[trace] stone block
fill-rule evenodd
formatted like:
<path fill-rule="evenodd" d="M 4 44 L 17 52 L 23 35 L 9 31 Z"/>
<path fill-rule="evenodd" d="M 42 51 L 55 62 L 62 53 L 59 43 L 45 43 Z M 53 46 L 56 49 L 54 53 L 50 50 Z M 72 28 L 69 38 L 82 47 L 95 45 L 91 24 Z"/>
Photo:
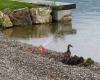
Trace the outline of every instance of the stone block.
<path fill-rule="evenodd" d="M 0 11 L 0 25 L 1 25 L 6 28 L 10 27 L 14 26 L 13 25 L 8 15 L 7 15 Z"/>
<path fill-rule="evenodd" d="M 40 8 L 31 8 L 30 11 L 32 19 L 32 22 L 37 24 L 38 23 L 47 23 L 52 22 L 52 18 L 51 14 L 52 10 L 48 7 L 42 7 Z"/>
<path fill-rule="evenodd" d="M 32 25 L 32 21 L 30 16 L 30 12 L 28 8 L 21 8 L 23 9 L 18 9 L 14 10 L 8 14 L 14 26 L 15 25 Z"/>

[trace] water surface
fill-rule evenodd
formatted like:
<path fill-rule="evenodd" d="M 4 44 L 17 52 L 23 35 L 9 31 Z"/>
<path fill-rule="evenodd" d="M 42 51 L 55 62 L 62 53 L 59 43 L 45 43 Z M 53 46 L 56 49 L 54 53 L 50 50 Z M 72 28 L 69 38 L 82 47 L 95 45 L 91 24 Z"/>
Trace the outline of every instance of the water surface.
<path fill-rule="evenodd" d="M 28 27 L 30 26 L 24 27 L 17 27 L 12 29 L 8 29 L 4 31 L 5 34 L 11 38 L 13 38 L 22 42 L 23 42 L 37 46 L 41 44 L 45 46 L 48 49 L 64 52 L 62 51 L 66 51 L 67 46 L 69 43 L 73 45 L 75 47 L 71 49 L 73 55 L 75 54 L 86 57 L 92 57 L 94 60 L 99 61 L 100 61 L 100 0 L 65 0 L 66 2 L 72 2 L 77 4 L 77 9 L 75 10 L 73 10 L 73 19 L 72 24 L 61 24 L 63 23 L 55 24 L 51 24 L 39 25 Z M 64 0 L 60 0 L 60 1 L 64 1 Z M 76 31 L 74 30 L 72 29 L 76 29 Z M 77 30 L 77 34 L 76 32 Z"/>

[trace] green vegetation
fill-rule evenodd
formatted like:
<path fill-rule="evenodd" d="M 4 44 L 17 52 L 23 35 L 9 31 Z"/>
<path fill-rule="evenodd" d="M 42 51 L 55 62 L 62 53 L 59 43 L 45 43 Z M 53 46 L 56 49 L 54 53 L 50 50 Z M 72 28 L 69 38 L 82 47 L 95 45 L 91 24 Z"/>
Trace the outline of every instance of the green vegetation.
<path fill-rule="evenodd" d="M 62 5 L 58 5 L 56 4 L 57 0 L 52 0 L 52 6 L 50 6 L 54 9 L 62 9 L 64 7 Z"/>
<path fill-rule="evenodd" d="M 93 65 L 95 63 L 94 60 L 90 59 L 92 58 L 87 58 L 83 65 L 86 67 L 89 66 Z"/>
<path fill-rule="evenodd" d="M 8 0 L 0 0 L 0 10 L 7 8 L 14 9 L 22 8 L 27 7 L 32 8 L 30 7 L 35 7 L 37 6 L 29 3 L 27 3 L 21 2 Z"/>

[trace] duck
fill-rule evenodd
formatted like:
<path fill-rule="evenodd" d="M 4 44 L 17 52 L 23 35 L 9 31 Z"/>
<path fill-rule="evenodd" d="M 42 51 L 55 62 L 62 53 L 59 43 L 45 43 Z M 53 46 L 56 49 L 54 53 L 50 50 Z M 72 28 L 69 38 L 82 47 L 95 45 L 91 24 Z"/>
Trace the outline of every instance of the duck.
<path fill-rule="evenodd" d="M 68 44 L 67 49 L 67 51 L 63 53 L 63 57 L 62 61 L 63 63 L 67 63 L 69 60 L 71 56 L 71 53 L 70 48 L 73 47 L 71 44 Z"/>
<path fill-rule="evenodd" d="M 69 45 L 68 43 L 67 50 L 68 51 L 64 52 L 64 56 L 67 57 L 71 57 L 71 53 L 70 48 L 73 47 L 70 43 Z"/>
<path fill-rule="evenodd" d="M 82 57 L 80 57 L 76 55 L 75 55 L 71 57 L 67 63 L 69 65 L 80 65 L 84 63 L 84 58 Z"/>

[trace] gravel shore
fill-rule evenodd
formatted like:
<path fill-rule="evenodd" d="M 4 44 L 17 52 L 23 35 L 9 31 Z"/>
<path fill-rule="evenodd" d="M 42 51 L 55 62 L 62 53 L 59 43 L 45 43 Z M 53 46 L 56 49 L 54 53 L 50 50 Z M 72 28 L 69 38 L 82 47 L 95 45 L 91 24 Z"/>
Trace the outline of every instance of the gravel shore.
<path fill-rule="evenodd" d="M 55 53 L 56 56 L 57 52 L 50 51 L 48 50 L 46 55 L 45 56 L 38 53 L 34 51 L 35 49 L 36 48 L 31 45 L 29 45 L 12 40 L 10 40 L 6 38 L 0 33 L 0 80 L 100 80 L 100 64 L 98 63 L 94 63 L 96 64 L 89 67 L 82 67 L 66 65 L 62 64 L 61 62 L 55 61 L 55 59 L 49 57 Z"/>

